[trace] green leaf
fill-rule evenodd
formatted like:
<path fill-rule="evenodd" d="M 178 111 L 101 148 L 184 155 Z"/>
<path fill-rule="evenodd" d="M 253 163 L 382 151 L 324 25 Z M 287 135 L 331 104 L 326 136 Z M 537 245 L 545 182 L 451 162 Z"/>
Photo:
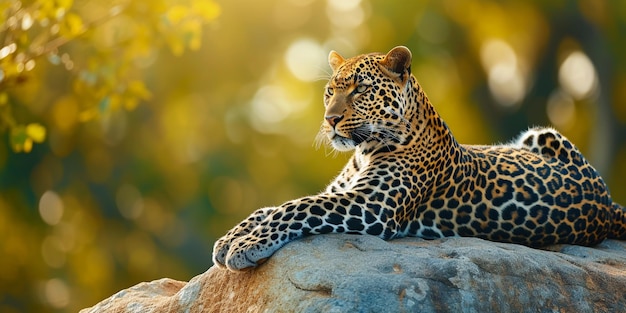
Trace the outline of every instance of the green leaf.
<path fill-rule="evenodd" d="M 10 135 L 10 144 L 14 152 L 23 152 L 27 153 L 31 152 L 34 143 L 40 143 L 44 141 L 46 136 L 46 132 L 45 128 L 41 125 L 37 123 L 31 123 L 26 126 L 20 125 L 11 128 Z"/>
<path fill-rule="evenodd" d="M 10 140 L 11 146 L 14 152 L 29 152 L 32 147 L 32 140 L 29 138 L 23 125 L 19 125 L 12 128 L 10 132 Z M 26 143 L 30 140 L 30 144 Z"/>

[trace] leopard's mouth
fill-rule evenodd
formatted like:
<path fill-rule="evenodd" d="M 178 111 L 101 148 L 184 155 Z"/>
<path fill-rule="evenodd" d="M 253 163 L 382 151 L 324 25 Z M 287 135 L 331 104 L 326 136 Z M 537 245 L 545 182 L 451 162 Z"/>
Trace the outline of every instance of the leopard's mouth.
<path fill-rule="evenodd" d="M 326 135 L 330 142 L 333 147 L 337 150 L 342 151 L 346 151 L 354 149 L 357 146 L 371 138 L 372 134 L 371 128 L 367 124 L 363 124 L 357 126 L 352 129 L 348 130 L 339 130 L 335 127 L 327 128 L 326 131 Z"/>
<path fill-rule="evenodd" d="M 337 134 L 333 134 L 330 138 L 331 146 L 332 144 L 333 148 L 339 151 L 348 151 L 352 150 L 358 145 L 355 141 L 351 139 Z"/>
<path fill-rule="evenodd" d="M 348 151 L 353 149 L 366 140 L 366 137 L 362 136 L 356 136 L 352 134 L 349 138 L 338 134 L 334 134 L 329 137 L 331 145 L 337 150 L 342 151 Z"/>

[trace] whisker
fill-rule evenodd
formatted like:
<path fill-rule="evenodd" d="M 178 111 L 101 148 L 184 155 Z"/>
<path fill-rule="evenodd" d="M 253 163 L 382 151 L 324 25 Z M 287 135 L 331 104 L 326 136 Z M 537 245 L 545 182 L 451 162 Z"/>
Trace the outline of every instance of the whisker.
<path fill-rule="evenodd" d="M 324 66 L 317 66 L 318 71 L 320 74 L 321 75 L 314 79 L 315 82 L 323 80 L 326 81 L 330 80 L 330 77 L 331 79 L 333 73 L 328 67 Z"/>
<path fill-rule="evenodd" d="M 320 76 L 313 78 L 313 80 L 311 81 L 315 82 L 324 81 L 328 81 L 329 79 L 329 77 L 321 76 Z"/>
<path fill-rule="evenodd" d="M 324 129 L 324 125 L 321 125 L 319 131 L 315 137 L 314 144 L 315 148 L 318 149 L 322 146 L 326 146 L 327 143 L 329 143 L 329 140 L 325 133 Z"/>
<path fill-rule="evenodd" d="M 316 134 L 313 145 L 317 149 L 318 149 L 323 146 L 324 148 L 325 157 L 327 157 L 332 156 L 333 158 L 337 157 L 340 153 L 340 151 L 339 151 L 333 147 L 331 141 L 326 134 L 324 127 L 324 124 L 322 124 L 321 123 L 319 132 Z"/>

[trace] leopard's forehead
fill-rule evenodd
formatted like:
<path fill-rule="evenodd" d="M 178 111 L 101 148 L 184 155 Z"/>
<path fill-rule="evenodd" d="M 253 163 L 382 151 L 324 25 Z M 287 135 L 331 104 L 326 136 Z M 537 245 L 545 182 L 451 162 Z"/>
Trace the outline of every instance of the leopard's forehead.
<path fill-rule="evenodd" d="M 347 59 L 344 62 L 333 75 L 331 81 L 333 81 L 337 84 L 345 84 L 356 83 L 367 78 L 365 73 L 372 73 L 377 67 L 378 62 L 382 60 L 385 55 L 380 53 L 371 53 L 357 56 Z"/>

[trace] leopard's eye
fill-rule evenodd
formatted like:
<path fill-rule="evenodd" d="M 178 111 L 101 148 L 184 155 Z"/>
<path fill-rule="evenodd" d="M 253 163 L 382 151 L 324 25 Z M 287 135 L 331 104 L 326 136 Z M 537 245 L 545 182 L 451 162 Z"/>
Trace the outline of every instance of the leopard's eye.
<path fill-rule="evenodd" d="M 334 93 L 334 89 L 332 87 L 328 87 L 327 90 L 327 94 L 332 96 Z"/>
<path fill-rule="evenodd" d="M 358 85 L 355 90 L 356 93 L 363 93 L 370 87 L 367 85 Z"/>

